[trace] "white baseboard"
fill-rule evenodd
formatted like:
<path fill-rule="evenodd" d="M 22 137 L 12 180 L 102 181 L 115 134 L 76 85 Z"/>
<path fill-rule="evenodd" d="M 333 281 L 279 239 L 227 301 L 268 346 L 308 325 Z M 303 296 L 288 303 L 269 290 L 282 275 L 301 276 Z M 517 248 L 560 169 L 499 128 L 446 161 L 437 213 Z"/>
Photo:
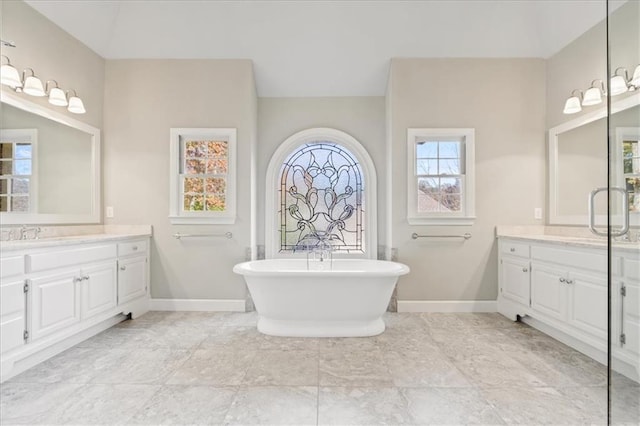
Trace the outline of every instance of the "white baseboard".
<path fill-rule="evenodd" d="M 214 312 L 218 311 L 231 312 L 245 312 L 245 300 L 241 299 L 150 299 L 150 310 L 159 311 L 199 311 Z"/>
<path fill-rule="evenodd" d="M 482 300 L 474 301 L 459 300 L 439 301 L 398 300 L 397 305 L 398 312 L 484 312 L 497 312 L 497 301 L 486 301 Z"/>

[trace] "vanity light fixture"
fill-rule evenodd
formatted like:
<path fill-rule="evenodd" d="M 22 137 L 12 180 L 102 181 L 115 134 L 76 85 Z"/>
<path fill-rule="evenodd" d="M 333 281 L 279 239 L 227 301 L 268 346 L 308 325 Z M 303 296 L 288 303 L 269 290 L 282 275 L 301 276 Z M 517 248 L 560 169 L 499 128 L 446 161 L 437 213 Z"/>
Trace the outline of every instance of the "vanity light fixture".
<path fill-rule="evenodd" d="M 604 84 L 602 80 L 597 79 L 592 81 L 591 86 L 584 94 L 582 101 L 582 106 L 588 106 L 600 104 L 602 101 L 602 97 L 606 95 Z M 596 82 L 600 82 L 600 87 L 596 87 Z"/>
<path fill-rule="evenodd" d="M 57 81 L 53 80 L 49 80 L 46 84 L 46 90 L 49 95 L 49 103 L 59 106 L 67 106 L 68 104 L 67 98 L 63 90 L 59 88 Z M 50 84 L 55 84 L 55 86 L 49 88 Z"/>
<path fill-rule="evenodd" d="M 76 90 L 71 90 L 66 92 L 68 96 L 70 92 L 73 92 L 73 96 L 69 97 L 68 100 L 68 111 L 69 111 L 76 114 L 84 114 L 86 111 L 82 101 L 77 95 L 75 91 Z"/>
<path fill-rule="evenodd" d="M 34 70 L 31 68 L 26 68 L 23 72 L 23 77 L 24 85 L 22 91 L 27 94 L 32 96 L 41 97 L 46 95 L 43 85 L 42 81 L 36 76 Z M 27 71 L 31 71 L 31 75 L 25 76 Z"/>
<path fill-rule="evenodd" d="M 611 96 L 615 96 L 627 92 L 629 89 L 628 78 L 628 74 L 626 68 L 620 67 L 615 70 L 614 74 L 610 80 L 610 90 Z M 619 71 L 623 71 L 623 74 L 619 73 Z"/>
<path fill-rule="evenodd" d="M 581 103 L 582 105 L 582 91 L 576 89 L 571 92 L 571 96 L 566 100 L 565 105 L 563 111 L 564 114 L 573 114 L 582 111 Z"/>
<path fill-rule="evenodd" d="M 56 80 L 48 80 L 44 86 L 42 82 L 35 74 L 35 71 L 31 68 L 25 68 L 22 74 L 22 79 L 16 68 L 12 65 L 8 56 L 4 55 L 0 55 L 2 60 L 7 62 L 1 65 L 0 70 L 0 84 L 8 86 L 18 93 L 23 92 L 31 96 L 43 97 L 48 95 L 48 102 L 57 106 L 67 106 L 68 111 L 77 114 L 84 114 L 86 111 L 83 102 L 77 95 L 74 89 L 66 92 L 61 88 Z M 14 43 L 10 41 L 0 40 L 1 47 L 17 47 Z M 69 96 L 72 91 L 73 96 Z"/>
<path fill-rule="evenodd" d="M 17 69 L 11 65 L 9 58 L 5 54 L 0 57 L 6 59 L 6 64 L 1 65 L 0 70 L 0 84 L 9 86 L 14 89 L 18 87 L 22 87 L 22 81 L 19 73 Z"/>

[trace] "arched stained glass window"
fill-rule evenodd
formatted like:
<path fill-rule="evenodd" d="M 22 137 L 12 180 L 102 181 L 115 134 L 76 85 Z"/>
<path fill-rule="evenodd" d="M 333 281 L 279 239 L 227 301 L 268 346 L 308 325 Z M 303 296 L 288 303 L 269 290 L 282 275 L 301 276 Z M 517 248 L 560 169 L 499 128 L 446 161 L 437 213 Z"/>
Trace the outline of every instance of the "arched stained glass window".
<path fill-rule="evenodd" d="M 281 168 L 279 189 L 280 253 L 309 249 L 327 240 L 336 252 L 351 253 L 361 253 L 365 252 L 364 205 L 364 186 L 362 169 L 355 156 L 342 145 L 329 141 L 313 141 L 300 146 L 286 158 Z"/>

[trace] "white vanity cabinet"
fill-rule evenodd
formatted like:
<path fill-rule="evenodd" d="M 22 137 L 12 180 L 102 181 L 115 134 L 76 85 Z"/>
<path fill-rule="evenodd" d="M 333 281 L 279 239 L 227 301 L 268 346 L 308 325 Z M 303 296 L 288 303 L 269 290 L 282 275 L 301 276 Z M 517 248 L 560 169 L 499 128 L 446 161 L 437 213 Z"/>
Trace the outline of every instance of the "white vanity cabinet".
<path fill-rule="evenodd" d="M 58 246 L 44 240 L 24 243 L 26 248 L 20 248 L 20 243 L 14 244 L 15 249 L 2 251 L 2 266 L 0 286 L 0 326 L 2 349 L 2 381 L 29 367 L 121 321 L 127 315 L 138 316 L 147 311 L 149 303 L 148 262 L 149 236 L 117 237 L 107 235 L 66 241 Z"/>
<path fill-rule="evenodd" d="M 612 309 L 612 351 L 615 359 L 623 360 L 626 364 L 621 364 L 618 368 L 624 368 L 629 365 L 635 366 L 635 372 L 632 368 L 626 375 L 632 377 L 634 373 L 636 377 L 640 377 L 640 365 L 636 362 L 640 357 L 640 263 L 635 255 L 622 254 L 614 251 L 613 260 L 617 260 L 620 267 L 613 269 L 613 286 L 612 297 L 614 309 Z"/>
<path fill-rule="evenodd" d="M 26 282 L 23 277 L 24 273 L 24 256 L 11 256 L 0 259 L 0 352 L 4 353 L 22 346 L 25 342 L 24 338 L 27 324 L 26 315 L 25 290 Z"/>
<path fill-rule="evenodd" d="M 148 291 L 148 252 L 147 241 L 143 240 L 136 241 L 118 244 L 118 303 L 122 304 L 146 295 Z"/>
<path fill-rule="evenodd" d="M 499 240 L 500 260 L 500 280 L 501 284 L 500 289 L 501 295 L 505 298 L 524 306 L 529 306 L 530 300 L 530 273 L 529 246 L 515 242 Z"/>
<path fill-rule="evenodd" d="M 558 242 L 520 239 L 512 239 L 501 237 L 499 241 L 500 265 L 498 311 L 515 320 L 518 315 L 528 321 L 533 321 L 543 330 L 599 360 L 606 360 L 608 319 L 607 258 L 606 247 L 587 247 Z"/>

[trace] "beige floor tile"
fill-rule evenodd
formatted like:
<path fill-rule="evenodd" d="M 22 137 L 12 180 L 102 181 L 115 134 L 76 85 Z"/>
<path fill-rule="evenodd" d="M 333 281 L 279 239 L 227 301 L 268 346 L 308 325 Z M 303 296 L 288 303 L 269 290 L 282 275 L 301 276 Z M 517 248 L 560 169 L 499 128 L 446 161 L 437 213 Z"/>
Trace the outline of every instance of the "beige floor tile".
<path fill-rule="evenodd" d="M 391 374 L 385 362 L 381 351 L 375 350 L 373 351 L 362 351 L 342 352 L 332 351 L 320 352 L 319 359 L 319 382 L 320 386 L 390 386 L 394 383 Z"/>
<path fill-rule="evenodd" d="M 414 423 L 409 413 L 407 402 L 397 387 L 321 387 L 319 391 L 318 412 L 318 425 L 406 425 Z"/>
<path fill-rule="evenodd" d="M 317 425 L 317 409 L 318 387 L 287 387 L 279 386 L 277 387 L 242 387 L 238 391 L 225 418 L 224 425 L 294 425 L 298 426 Z"/>
<path fill-rule="evenodd" d="M 178 368 L 176 368 L 166 382 L 168 384 L 195 385 L 226 386 L 237 386 L 241 384 L 256 355 L 255 351 L 238 351 L 231 349 L 227 350 L 221 349 L 198 349 L 193 351 L 189 359 Z"/>
<path fill-rule="evenodd" d="M 403 351 L 386 351 L 383 355 L 390 372 L 394 385 L 400 387 L 423 387 L 428 386 L 451 387 L 472 387 L 471 383 L 453 363 L 447 358 L 437 352 Z"/>
<path fill-rule="evenodd" d="M 245 386 L 318 386 L 318 374 L 319 356 L 317 351 L 300 351 L 262 350 L 257 352 L 255 357 L 248 369 L 242 383 Z"/>
<path fill-rule="evenodd" d="M 164 425 L 207 425 L 222 424 L 238 389 L 230 387 L 193 386 L 175 385 L 165 385 L 144 404 L 127 423 L 129 424 Z"/>

